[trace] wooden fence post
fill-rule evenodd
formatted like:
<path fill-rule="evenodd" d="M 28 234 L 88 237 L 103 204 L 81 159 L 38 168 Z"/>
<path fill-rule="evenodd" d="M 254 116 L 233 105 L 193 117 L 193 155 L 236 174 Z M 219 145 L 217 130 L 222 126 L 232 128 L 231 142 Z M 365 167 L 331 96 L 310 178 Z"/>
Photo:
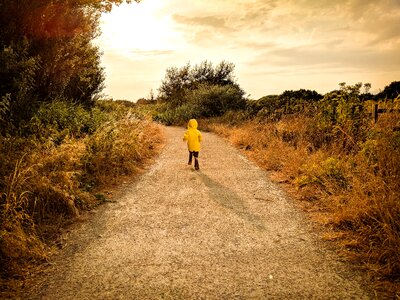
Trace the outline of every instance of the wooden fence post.
<path fill-rule="evenodd" d="M 373 104 L 372 112 L 374 120 L 374 122 L 375 124 L 378 120 L 378 115 L 379 111 L 378 108 L 378 104 L 373 103 L 375 104 Z"/>

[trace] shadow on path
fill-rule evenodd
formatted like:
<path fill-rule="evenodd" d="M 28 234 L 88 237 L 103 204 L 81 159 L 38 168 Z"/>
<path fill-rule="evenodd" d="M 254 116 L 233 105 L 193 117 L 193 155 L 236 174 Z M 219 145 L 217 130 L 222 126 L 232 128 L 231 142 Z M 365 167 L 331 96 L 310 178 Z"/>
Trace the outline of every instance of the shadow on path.
<path fill-rule="evenodd" d="M 264 230 L 265 227 L 260 217 L 256 216 L 247 209 L 243 201 L 235 192 L 212 179 L 208 176 L 203 173 L 198 173 L 198 175 L 201 179 L 208 189 L 211 198 L 220 205 L 230 210 L 238 216 L 255 227 L 260 230 Z"/>

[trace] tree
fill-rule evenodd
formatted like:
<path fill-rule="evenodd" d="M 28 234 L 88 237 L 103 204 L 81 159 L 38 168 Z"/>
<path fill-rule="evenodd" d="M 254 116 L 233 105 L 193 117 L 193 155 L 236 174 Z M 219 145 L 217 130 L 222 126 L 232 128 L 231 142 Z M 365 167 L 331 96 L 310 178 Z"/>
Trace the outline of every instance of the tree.
<path fill-rule="evenodd" d="M 211 62 L 208 62 L 207 60 L 202 62 L 198 65 L 196 65 L 192 68 L 191 73 L 192 78 L 193 82 L 198 82 L 203 83 L 208 82 L 210 83 L 214 81 L 215 75 L 215 71 Z"/>
<path fill-rule="evenodd" d="M 159 89 L 159 93 L 161 98 L 176 105 L 182 104 L 184 96 L 185 89 L 190 89 L 194 82 L 193 81 L 189 63 L 179 69 L 176 67 L 171 67 L 166 70 L 166 74 L 164 80 L 163 79 Z"/>
<path fill-rule="evenodd" d="M 369 92 L 372 86 L 371 83 L 366 83 L 363 85 L 364 89 L 363 93 L 360 94 L 360 99 L 363 101 L 365 101 L 369 100 L 374 99 L 374 95 L 373 95 Z"/>
<path fill-rule="evenodd" d="M 214 84 L 225 85 L 235 85 L 235 79 L 233 73 L 234 73 L 235 65 L 232 63 L 224 61 L 222 61 L 216 66 L 215 71 L 214 80 Z"/>
<path fill-rule="evenodd" d="M 365 83 L 364 86 L 364 94 L 368 94 L 370 90 L 372 85 L 370 84 L 372 83 Z"/>
<path fill-rule="evenodd" d="M 235 67 L 233 63 L 222 61 L 216 66 L 214 67 L 212 63 L 208 61 L 203 61 L 198 65 L 194 66 L 191 71 L 191 76 L 192 84 L 199 84 L 206 83 L 211 84 L 222 85 L 234 84 L 235 82 L 233 74 Z"/>
<path fill-rule="evenodd" d="M 396 99 L 400 94 L 400 81 L 394 81 L 384 88 L 384 90 L 377 95 L 376 96 L 377 99 Z"/>
<path fill-rule="evenodd" d="M 186 90 L 193 90 L 197 89 L 199 85 L 204 84 L 225 86 L 226 85 L 232 85 L 239 89 L 240 88 L 235 81 L 233 73 L 235 68 L 234 64 L 224 61 L 220 62 L 215 68 L 212 63 L 207 61 L 204 61 L 192 68 L 189 62 L 181 68 L 173 67 L 167 69 L 165 77 L 161 84 L 159 91 L 161 98 L 168 102 L 172 103 L 175 105 L 179 105 L 186 101 L 185 96 Z"/>
<path fill-rule="evenodd" d="M 94 103 L 96 97 L 103 88 L 104 74 L 100 64 L 100 51 L 90 42 L 99 34 L 98 23 L 101 12 L 111 11 L 112 6 L 131 1 L 111 0 L 0 0 L 0 61 L 1 65 L 0 74 L 0 98 L 8 95 L 9 103 L 8 121 L 18 124 L 21 120 L 29 118 L 41 102 L 48 102 L 56 99 L 79 103 L 90 106 Z"/>
<path fill-rule="evenodd" d="M 246 107 L 245 93 L 235 81 L 233 74 L 235 64 L 223 61 L 214 67 L 212 63 L 208 61 L 204 61 L 193 67 L 188 63 L 181 68 L 173 67 L 167 69 L 165 77 L 159 89 L 159 99 L 165 103 L 162 107 L 160 113 L 155 117 L 160 121 L 166 124 L 179 124 L 187 121 L 191 118 L 220 116 L 230 110 L 236 111 Z"/>

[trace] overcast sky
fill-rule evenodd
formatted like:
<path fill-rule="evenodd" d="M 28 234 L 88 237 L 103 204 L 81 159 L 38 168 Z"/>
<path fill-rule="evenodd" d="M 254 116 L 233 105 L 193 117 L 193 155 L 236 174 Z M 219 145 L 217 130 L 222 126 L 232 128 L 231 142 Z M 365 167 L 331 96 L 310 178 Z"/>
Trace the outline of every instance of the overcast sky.
<path fill-rule="evenodd" d="M 239 84 L 253 100 L 265 95 L 279 94 L 286 90 L 293 90 L 302 88 L 316 90 L 322 94 L 338 88 L 338 83 L 354 84 L 360 82 L 372 84 L 372 92 L 377 92 L 391 82 L 400 80 L 400 0 L 234 0 L 142 0 L 141 4 L 122 5 L 100 19 L 102 34 L 97 42 L 104 54 L 102 60 L 107 75 L 105 93 L 115 99 L 126 99 L 135 101 L 139 98 L 149 96 L 151 88 L 156 94 L 167 68 L 173 66 L 180 67 L 189 62 L 194 65 L 206 60 L 217 64 L 223 60 L 235 63 L 235 74 Z"/>

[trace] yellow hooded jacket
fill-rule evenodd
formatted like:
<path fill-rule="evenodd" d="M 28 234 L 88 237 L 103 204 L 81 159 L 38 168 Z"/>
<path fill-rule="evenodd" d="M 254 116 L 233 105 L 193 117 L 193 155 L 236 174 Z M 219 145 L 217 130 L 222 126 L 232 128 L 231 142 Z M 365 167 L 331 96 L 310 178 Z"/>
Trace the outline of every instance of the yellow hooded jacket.
<path fill-rule="evenodd" d="M 185 133 L 183 139 L 185 141 L 187 141 L 189 151 L 194 151 L 199 152 L 200 150 L 200 143 L 202 140 L 202 136 L 199 130 L 197 130 L 198 124 L 196 120 L 195 119 L 191 119 L 188 123 L 188 129 Z"/>

